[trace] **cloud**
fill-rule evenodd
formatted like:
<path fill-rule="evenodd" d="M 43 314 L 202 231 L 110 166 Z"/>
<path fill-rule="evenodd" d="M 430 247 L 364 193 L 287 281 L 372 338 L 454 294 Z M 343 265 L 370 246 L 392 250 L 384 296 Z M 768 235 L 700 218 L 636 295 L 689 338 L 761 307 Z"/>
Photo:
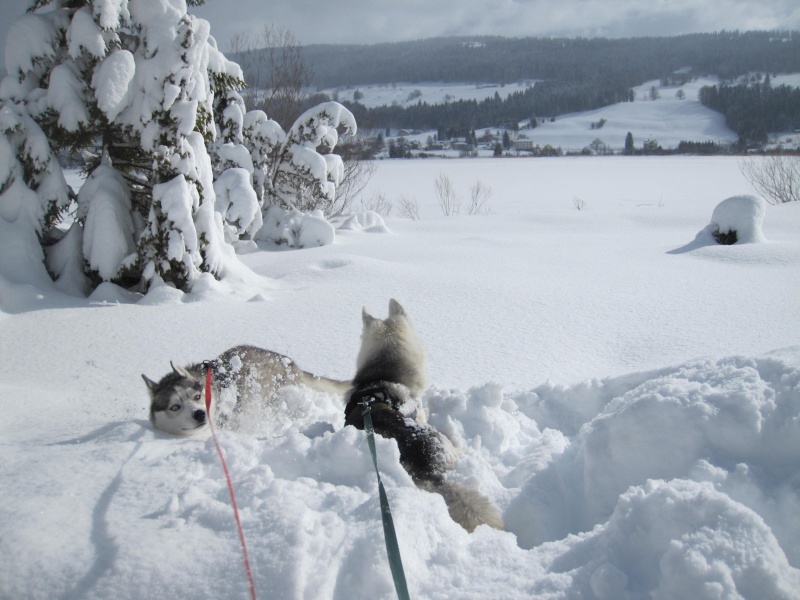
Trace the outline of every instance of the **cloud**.
<path fill-rule="evenodd" d="M 698 0 L 563 0 L 557 3 L 547 0 L 342 0 L 335 2 L 322 2 L 318 0 L 297 0 L 265 6 L 261 0 L 237 0 L 235 15 L 227 2 L 209 0 L 205 6 L 196 10 L 197 14 L 209 19 L 219 43 L 224 49 L 233 33 L 255 33 L 265 24 L 271 23 L 292 30 L 301 43 L 352 43 L 365 44 L 457 35 L 624 37 L 669 35 L 726 30 L 779 29 L 800 28 L 800 4 L 793 0 L 763 0 L 757 4 L 749 0 L 718 0 L 714 2 Z"/>
<path fill-rule="evenodd" d="M 266 3 L 262 0 L 208 0 L 204 6 L 193 8 L 191 12 L 211 22 L 212 32 L 222 50 L 227 50 L 234 34 L 257 35 L 265 25 L 271 24 L 292 30 L 301 44 L 326 43 L 367 44 L 459 35 L 599 37 L 669 36 L 687 33 L 738 30 L 800 29 L 800 4 L 795 0 L 714 0 L 582 0 L 384 0 L 298 0 Z M 4 59 L 5 33 L 13 18 L 23 12 L 28 3 L 21 0 L 0 0 L 0 60 Z"/>

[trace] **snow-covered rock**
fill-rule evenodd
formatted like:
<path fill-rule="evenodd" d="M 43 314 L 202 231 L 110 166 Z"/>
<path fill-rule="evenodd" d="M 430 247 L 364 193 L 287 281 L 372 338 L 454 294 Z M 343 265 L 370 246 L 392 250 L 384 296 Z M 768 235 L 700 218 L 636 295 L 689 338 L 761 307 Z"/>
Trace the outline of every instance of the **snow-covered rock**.
<path fill-rule="evenodd" d="M 767 241 L 762 231 L 762 224 L 766 208 L 766 204 L 763 199 L 748 195 L 729 197 L 717 205 L 712 214 L 711 223 L 715 239 L 721 244 L 746 243 L 757 243 Z"/>

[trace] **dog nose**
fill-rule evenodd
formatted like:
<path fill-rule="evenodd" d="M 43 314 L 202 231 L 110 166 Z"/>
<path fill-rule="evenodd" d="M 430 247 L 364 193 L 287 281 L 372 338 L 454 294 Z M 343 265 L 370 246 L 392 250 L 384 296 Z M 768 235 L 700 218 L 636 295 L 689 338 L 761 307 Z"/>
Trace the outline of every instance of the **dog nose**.
<path fill-rule="evenodd" d="M 204 422 L 206 418 L 206 413 L 203 409 L 199 409 L 194 411 L 192 415 L 194 419 L 200 423 Z"/>

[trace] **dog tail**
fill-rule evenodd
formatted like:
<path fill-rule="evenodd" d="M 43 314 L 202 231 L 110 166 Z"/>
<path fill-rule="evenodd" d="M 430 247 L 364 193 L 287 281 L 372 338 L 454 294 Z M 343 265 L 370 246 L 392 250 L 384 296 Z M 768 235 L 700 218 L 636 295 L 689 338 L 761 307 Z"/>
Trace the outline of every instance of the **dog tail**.
<path fill-rule="evenodd" d="M 342 395 L 349 390 L 352 385 L 350 381 L 342 381 L 314 375 L 308 372 L 302 371 L 301 379 L 303 384 L 310 388 L 320 392 L 340 394 Z"/>
<path fill-rule="evenodd" d="M 469 532 L 473 532 L 477 526 L 485 524 L 499 530 L 505 530 L 505 525 L 501 515 L 498 510 L 489 499 L 473 488 L 459 483 L 445 480 L 426 480 L 417 482 L 422 489 L 440 494 L 444 499 L 451 518 Z"/>

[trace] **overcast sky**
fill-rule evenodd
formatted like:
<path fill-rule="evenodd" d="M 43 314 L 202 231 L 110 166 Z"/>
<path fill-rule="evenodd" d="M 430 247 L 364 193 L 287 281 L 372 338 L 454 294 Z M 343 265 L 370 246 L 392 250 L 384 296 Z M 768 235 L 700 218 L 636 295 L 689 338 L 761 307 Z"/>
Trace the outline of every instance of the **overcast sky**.
<path fill-rule="evenodd" d="M 300 43 L 354 43 L 363 44 L 417 39 L 439 36 L 463 35 L 620 37 L 672 35 L 737 29 L 741 30 L 800 29 L 800 1 L 796 0 L 334 0 L 206 0 L 206 5 L 191 11 L 211 22 L 211 30 L 222 50 L 227 50 L 232 36 L 237 33 L 257 35 L 264 25 L 271 24 L 292 30 Z M 30 4 L 30 0 L 0 0 L 0 39 L 4 62 L 5 35 L 9 22 Z"/>

